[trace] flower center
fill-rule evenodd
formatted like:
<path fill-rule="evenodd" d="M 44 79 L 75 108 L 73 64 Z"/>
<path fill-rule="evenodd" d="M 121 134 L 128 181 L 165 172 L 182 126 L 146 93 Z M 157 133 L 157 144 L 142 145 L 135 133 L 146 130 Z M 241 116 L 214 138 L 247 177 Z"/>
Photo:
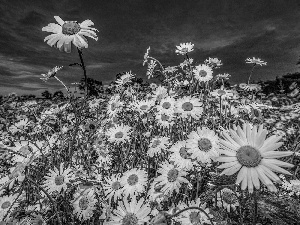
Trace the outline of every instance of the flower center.
<path fill-rule="evenodd" d="M 168 172 L 167 177 L 168 181 L 171 182 L 175 182 L 179 174 L 178 170 L 174 168 L 175 169 L 172 169 Z"/>
<path fill-rule="evenodd" d="M 89 129 L 91 130 L 93 130 L 97 127 L 93 124 L 89 124 Z"/>
<path fill-rule="evenodd" d="M 198 146 L 201 151 L 208 152 L 212 147 L 211 141 L 209 139 L 205 138 L 200 138 L 200 140 L 198 140 Z"/>
<path fill-rule="evenodd" d="M 188 48 L 186 47 L 185 47 L 180 50 L 184 53 L 187 53 L 188 52 Z"/>
<path fill-rule="evenodd" d="M 117 107 L 116 103 L 113 102 L 110 107 L 111 107 L 111 110 L 114 111 Z"/>
<path fill-rule="evenodd" d="M 123 217 L 122 221 L 122 225 L 136 225 L 138 224 L 138 220 L 137 216 L 133 213 L 128 213 Z"/>
<path fill-rule="evenodd" d="M 229 204 L 233 204 L 237 202 L 237 198 L 232 191 L 228 189 L 229 190 L 225 190 L 222 194 L 222 199 L 225 203 Z"/>
<path fill-rule="evenodd" d="M 164 114 L 161 115 L 161 120 L 164 121 L 168 121 L 170 117 L 168 115 Z"/>
<path fill-rule="evenodd" d="M 188 148 L 184 147 L 181 147 L 179 151 L 180 156 L 185 159 L 186 159 L 190 156 L 189 155 L 186 150 Z"/>
<path fill-rule="evenodd" d="M 80 200 L 79 201 L 79 206 L 81 210 L 86 210 L 88 208 L 89 202 L 88 198 L 85 196 L 83 198 L 82 196 Z"/>
<path fill-rule="evenodd" d="M 168 109 L 172 106 L 171 105 L 169 102 L 164 102 L 162 105 L 163 108 Z"/>
<path fill-rule="evenodd" d="M 221 96 L 226 94 L 227 93 L 223 90 L 219 90 L 217 91 L 218 95 L 220 95 Z"/>
<path fill-rule="evenodd" d="M 128 184 L 131 186 L 135 185 L 138 181 L 138 176 L 135 174 L 133 174 L 129 176 L 127 180 Z"/>
<path fill-rule="evenodd" d="M 6 209 L 10 207 L 11 203 L 10 201 L 5 201 L 7 202 L 2 203 L 1 207 L 2 209 Z"/>
<path fill-rule="evenodd" d="M 59 175 L 55 177 L 55 184 L 58 186 L 62 185 L 64 182 L 64 176 L 60 175 Z"/>
<path fill-rule="evenodd" d="M 117 190 L 121 188 L 121 185 L 119 181 L 114 181 L 116 182 L 113 182 L 111 186 L 113 188 L 111 189 Z"/>
<path fill-rule="evenodd" d="M 258 150 L 248 145 L 247 146 L 243 146 L 238 149 L 236 154 L 238 162 L 242 165 L 248 167 L 255 167 L 259 165 L 262 158 L 261 155 Z"/>
<path fill-rule="evenodd" d="M 155 140 L 154 140 L 151 147 L 154 148 L 158 147 L 160 145 L 161 141 L 157 139 Z"/>
<path fill-rule="evenodd" d="M 115 134 L 115 138 L 121 138 L 125 135 L 122 134 L 124 133 L 120 131 Z"/>
<path fill-rule="evenodd" d="M 207 73 L 205 70 L 200 70 L 199 72 L 199 76 L 202 77 L 206 77 Z"/>
<path fill-rule="evenodd" d="M 30 155 L 29 146 L 23 146 L 19 149 L 19 153 L 23 154 L 21 155 L 27 156 L 29 153 Z"/>
<path fill-rule="evenodd" d="M 140 106 L 140 109 L 144 111 L 148 109 L 148 105 L 144 105 Z"/>
<path fill-rule="evenodd" d="M 81 29 L 78 23 L 71 21 L 67 21 L 63 24 L 62 29 L 62 33 L 66 35 L 73 35 L 78 33 Z"/>
<path fill-rule="evenodd" d="M 189 215 L 190 222 L 194 225 L 200 225 L 204 223 L 201 223 L 201 214 L 198 212 L 191 212 Z"/>
<path fill-rule="evenodd" d="M 189 102 L 186 102 L 182 104 L 182 109 L 185 111 L 191 111 L 193 108 L 193 104 Z"/>

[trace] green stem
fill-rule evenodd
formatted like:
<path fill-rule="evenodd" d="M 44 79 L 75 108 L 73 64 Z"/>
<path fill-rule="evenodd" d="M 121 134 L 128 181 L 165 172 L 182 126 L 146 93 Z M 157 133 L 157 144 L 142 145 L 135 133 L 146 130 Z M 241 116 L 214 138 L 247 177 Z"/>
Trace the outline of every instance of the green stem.
<path fill-rule="evenodd" d="M 82 52 L 83 51 L 79 48 L 77 48 L 79 55 L 81 63 L 81 68 L 82 68 L 84 72 L 85 84 L 85 97 L 86 99 L 88 94 L 87 91 L 88 93 L 87 86 L 87 77 L 86 70 L 82 55 L 83 55 Z"/>
<path fill-rule="evenodd" d="M 248 85 L 250 82 L 250 80 L 253 72 L 256 65 L 255 63 L 254 66 L 252 68 L 250 75 L 248 79 Z"/>

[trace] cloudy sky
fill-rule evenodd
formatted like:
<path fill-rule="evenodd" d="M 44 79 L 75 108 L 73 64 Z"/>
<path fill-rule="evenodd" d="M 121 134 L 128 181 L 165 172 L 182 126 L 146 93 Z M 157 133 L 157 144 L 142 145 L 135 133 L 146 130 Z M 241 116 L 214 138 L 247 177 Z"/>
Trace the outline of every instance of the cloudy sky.
<path fill-rule="evenodd" d="M 89 47 L 83 51 L 88 76 L 101 81 L 105 84 L 113 80 L 118 73 L 131 71 L 138 77 L 146 78 L 146 72 L 147 68 L 142 66 L 144 53 L 149 46 L 151 47 L 150 55 L 161 61 L 165 66 L 175 66 L 183 61 L 183 57 L 175 54 L 176 45 L 181 43 L 192 42 L 195 50 L 190 55 L 197 66 L 209 57 L 218 57 L 224 64 L 222 68 L 214 72 L 216 74 L 225 72 L 231 74 L 231 83 L 246 82 L 251 69 L 251 65 L 244 63 L 247 57 L 257 57 L 267 62 L 267 66 L 257 68 L 254 72 L 253 79 L 272 79 L 290 72 L 300 71 L 296 64 L 300 55 L 300 0 L 217 0 L 213 1 L 203 0 L 186 1 L 168 0 L 50 0 L 45 1 L 37 0 L 1 0 L 0 9 L 0 95 L 15 92 L 19 94 L 38 94 L 47 89 L 52 92 L 63 87 L 54 79 L 46 83 L 39 79 L 41 73 L 45 73 L 55 66 L 64 66 L 57 76 L 69 86 L 74 82 L 79 81 L 83 75 L 82 70 L 77 67 L 68 67 L 69 63 L 79 62 L 79 56 L 74 46 L 70 54 L 60 52 L 59 50 L 46 44 L 43 39 L 52 33 L 45 32 L 41 29 L 51 23 L 57 23 L 53 16 L 59 16 L 66 21 L 76 21 L 81 22 L 90 18 L 94 23 L 94 28 L 98 29 L 98 41 L 89 38 Z"/>

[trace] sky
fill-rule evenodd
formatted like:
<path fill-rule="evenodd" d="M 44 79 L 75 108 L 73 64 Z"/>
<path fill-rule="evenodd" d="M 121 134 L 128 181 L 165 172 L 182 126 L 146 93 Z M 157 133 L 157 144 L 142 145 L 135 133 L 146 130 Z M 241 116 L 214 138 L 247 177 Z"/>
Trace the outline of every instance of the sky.
<path fill-rule="evenodd" d="M 164 66 L 176 66 L 184 61 L 184 57 L 175 53 L 176 47 L 182 43 L 192 42 L 195 50 L 188 55 L 194 59 L 194 65 L 202 64 L 207 57 L 216 57 L 223 61 L 223 66 L 219 69 L 214 71 L 214 75 L 221 73 L 229 73 L 231 77 L 231 83 L 239 83 L 247 81 L 252 66 L 245 63 L 245 59 L 254 57 L 259 58 L 267 62 L 267 66 L 254 68 L 253 80 L 270 80 L 286 74 L 300 71 L 297 65 L 300 54 L 300 0 L 294 0 L 196 0 L 192 1 L 166 0 L 51 0 L 44 1 L 38 0 L 1 0 L 0 9 L 0 95 L 5 95 L 12 92 L 19 94 L 33 94 L 38 95 L 45 90 L 53 92 L 64 88 L 55 78 L 46 83 L 41 80 L 41 75 L 56 66 L 64 66 L 57 76 L 69 87 L 72 82 L 77 82 L 84 76 L 80 67 L 68 67 L 70 63 L 80 62 L 78 52 L 73 45 L 71 54 L 60 52 L 56 47 L 50 47 L 43 39 L 52 33 L 41 31 L 50 23 L 57 23 L 53 16 L 58 16 L 65 21 L 76 21 L 80 23 L 87 19 L 94 22 L 94 28 L 98 29 L 98 41 L 88 38 L 88 48 L 83 50 L 83 58 L 87 68 L 87 76 L 107 84 L 114 80 L 116 74 L 130 71 L 137 76 L 146 79 L 147 66 L 143 66 L 143 56 L 150 45 L 150 56 L 157 58 Z"/>

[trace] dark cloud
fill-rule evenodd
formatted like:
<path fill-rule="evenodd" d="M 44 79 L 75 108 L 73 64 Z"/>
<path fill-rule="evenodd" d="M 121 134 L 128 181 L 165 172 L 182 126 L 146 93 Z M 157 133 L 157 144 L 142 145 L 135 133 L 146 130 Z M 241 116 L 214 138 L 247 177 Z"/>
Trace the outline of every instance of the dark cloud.
<path fill-rule="evenodd" d="M 244 62 L 247 57 L 258 57 L 268 62 L 268 66 L 256 68 L 253 78 L 271 79 L 279 75 L 283 75 L 297 70 L 296 64 L 300 50 L 300 2 L 296 0 L 274 0 L 270 1 L 260 0 L 245 0 L 241 1 L 227 0 L 208 1 L 204 0 L 195 1 L 189 0 L 184 1 L 174 0 L 126 0 L 115 1 L 93 0 L 84 1 L 76 0 L 51 0 L 47 1 L 33 0 L 1 0 L 0 9 L 0 69 L 1 89 L 0 94 L 5 94 L 15 88 L 16 92 L 36 92 L 45 88 L 50 90 L 61 89 L 61 85 L 55 80 L 51 81 L 46 84 L 39 79 L 41 73 L 45 73 L 56 65 L 65 66 L 58 75 L 68 85 L 81 79 L 82 71 L 77 67 L 67 67 L 71 63 L 80 61 L 75 47 L 70 54 L 60 52 L 55 48 L 49 46 L 42 40 L 51 33 L 43 32 L 41 28 L 51 23 L 56 23 L 54 16 L 59 16 L 64 20 L 74 20 L 80 22 L 89 19 L 95 23 L 94 27 L 99 30 L 97 42 L 88 38 L 90 48 L 83 50 L 84 58 L 89 76 L 107 83 L 114 79 L 115 74 L 126 71 L 131 71 L 139 77 L 145 78 L 147 68 L 142 66 L 143 56 L 147 48 L 151 46 L 150 54 L 167 66 L 177 65 L 184 60 L 175 54 L 176 45 L 187 42 L 195 43 L 195 51 L 190 54 L 197 64 L 202 63 L 207 57 L 219 57 L 225 65 L 214 73 L 231 73 L 233 82 L 245 82 L 252 67 Z"/>

